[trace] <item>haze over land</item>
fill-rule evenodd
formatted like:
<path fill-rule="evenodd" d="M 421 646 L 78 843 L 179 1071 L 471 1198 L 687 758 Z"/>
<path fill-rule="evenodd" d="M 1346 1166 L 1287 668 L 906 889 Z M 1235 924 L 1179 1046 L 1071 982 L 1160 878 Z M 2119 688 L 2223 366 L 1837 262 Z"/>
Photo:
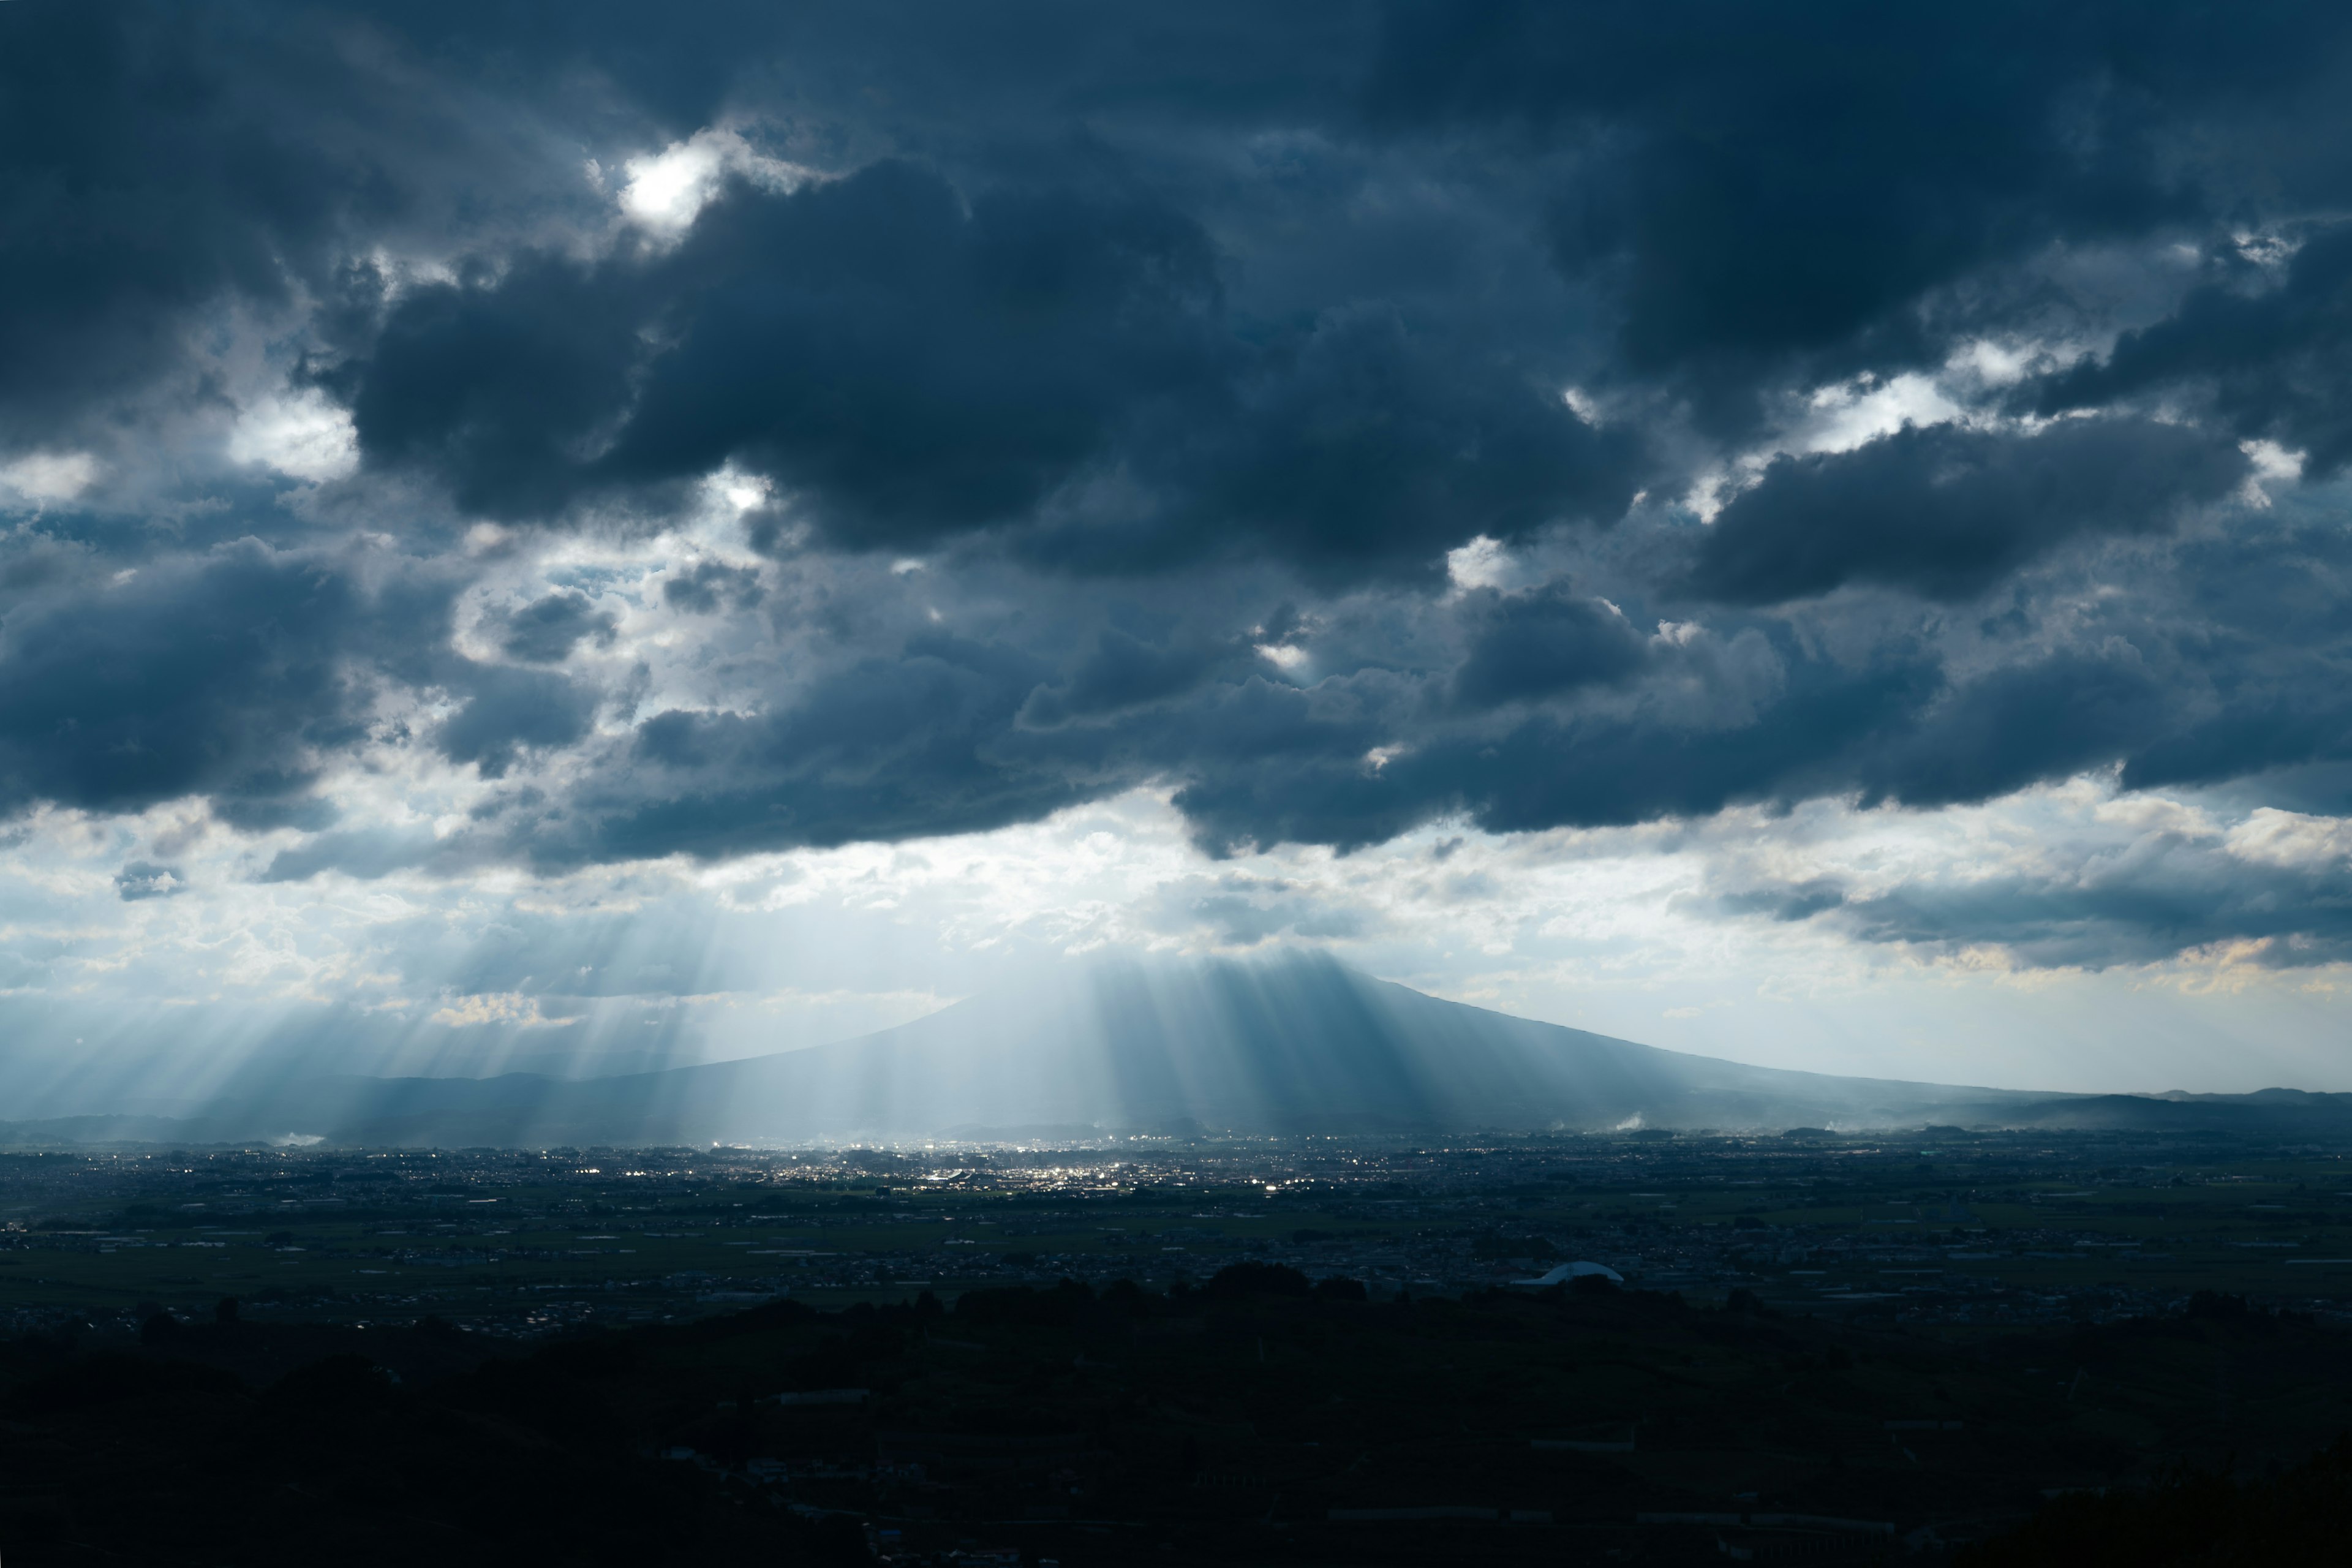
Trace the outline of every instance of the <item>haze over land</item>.
<path fill-rule="evenodd" d="M 1295 953 L 1244 960 L 1100 959 L 1032 975 L 905 1025 L 850 1042 L 723 1063 L 599 1077 L 386 1078 L 289 1073 L 274 1063 L 248 1068 L 202 1100 L 0 1125 L 0 1138 L 34 1142 L 177 1142 L 456 1148 L 654 1145 L 783 1147 L 1061 1142 L 1087 1146 L 1275 1136 L 1402 1138 L 1684 1131 L 1724 1133 L 2036 1129 L 2352 1136 L 2352 1098 L 2273 1091 L 2250 1097 L 2053 1096 L 2028 1091 L 1790 1072 L 1689 1056 L 1451 1003 L 1363 975 L 1321 954 Z"/>
<path fill-rule="evenodd" d="M 1011 987 L 1072 953 L 1216 957 L 1312 950 L 1443 999 L 1752 1067 L 2049 1091 L 2347 1089 L 2352 893 L 2351 95 L 2346 25 L 2326 8 L 1347 5 L 697 7 L 649 29 L 634 7 L 15 5 L 0 27 L 0 1117 L 179 1113 L 261 1084 L 359 1076 L 614 1078 L 840 1045 Z"/>

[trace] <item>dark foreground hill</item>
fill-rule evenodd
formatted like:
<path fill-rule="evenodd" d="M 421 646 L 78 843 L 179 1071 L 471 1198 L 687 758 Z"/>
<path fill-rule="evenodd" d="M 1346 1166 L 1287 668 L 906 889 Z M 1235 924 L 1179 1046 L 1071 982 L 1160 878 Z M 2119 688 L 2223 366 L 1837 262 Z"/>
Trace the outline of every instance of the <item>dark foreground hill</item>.
<path fill-rule="evenodd" d="M 2158 1319 L 2024 1329 L 1949 1343 L 1934 1335 L 1780 1312 L 1742 1289 L 1718 1306 L 1612 1287 L 1371 1301 L 1360 1283 L 1245 1262 L 1190 1290 L 1060 1282 L 824 1311 L 785 1300 L 728 1318 L 599 1332 L 534 1347 L 425 1322 L 363 1329 L 151 1320 L 140 1339 L 0 1341 L 0 1543 L 12 1568 L 55 1563 L 658 1564 L 1360 1564 L 1948 1561 L 1945 1548 L 1976 1542 L 1983 1565 L 2310 1563 L 2336 1561 L 2352 1510 L 2341 1454 L 2305 1460 L 2336 1433 L 2352 1346 L 2343 1330 L 2214 1298 Z M 2231 1367 L 2231 1404 L 2212 1398 L 2214 1365 Z M 2254 1485 L 2215 1473 L 2234 1455 Z"/>
<path fill-rule="evenodd" d="M 667 1071 L 571 1081 L 521 1073 L 488 1079 L 312 1079 L 224 1098 L 190 1121 L 94 1118 L 16 1133 L 66 1142 L 320 1138 L 343 1143 L 437 1145 L 798 1143 L 933 1138 L 1076 1138 L 1105 1131 L 1259 1134 L 1811 1128 L 1850 1131 L 1927 1124 L 2331 1133 L 2352 1130 L 2352 1098 L 2274 1090 L 2246 1097 L 2063 1096 L 1774 1070 L 1682 1054 L 1433 998 L 1310 953 L 1271 960 L 1076 965 L 1055 981 L 985 994 L 895 1029 L 819 1048 Z"/>

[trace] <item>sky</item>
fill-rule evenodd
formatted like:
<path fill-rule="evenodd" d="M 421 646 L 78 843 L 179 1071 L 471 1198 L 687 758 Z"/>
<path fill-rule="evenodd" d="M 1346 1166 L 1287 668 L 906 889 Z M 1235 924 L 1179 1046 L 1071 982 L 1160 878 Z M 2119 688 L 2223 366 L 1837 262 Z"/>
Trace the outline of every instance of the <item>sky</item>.
<path fill-rule="evenodd" d="M 802 1047 L 908 1020 L 1040 965 L 1099 952 L 1263 953 L 1304 944 L 1433 994 L 1664 1046 L 1775 1066 L 2045 1089 L 2352 1088 L 2352 25 L 2327 6 L 2119 5 L 732 5 L 412 4 L 377 8 L 22 1 L 0 7 L 0 1100 L 23 1115 L 182 1101 L 240 1071 L 604 1072 Z"/>

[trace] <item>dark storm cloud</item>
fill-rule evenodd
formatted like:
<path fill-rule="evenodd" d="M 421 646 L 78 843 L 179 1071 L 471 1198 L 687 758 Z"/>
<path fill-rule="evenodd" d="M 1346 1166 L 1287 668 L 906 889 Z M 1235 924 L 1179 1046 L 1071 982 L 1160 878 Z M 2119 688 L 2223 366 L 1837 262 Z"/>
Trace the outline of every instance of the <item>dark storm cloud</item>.
<path fill-rule="evenodd" d="M 766 714 L 671 712 L 654 715 L 579 788 L 488 816 L 454 854 L 526 854 L 551 867 L 673 852 L 701 856 L 1000 826 L 1134 783 L 1170 782 L 1202 844 L 1216 852 L 1288 840 L 1361 847 L 1451 813 L 1498 832 L 1625 824 L 1829 795 L 1925 807 L 1973 802 L 2121 763 L 2126 773 L 2195 748 L 2223 775 L 2347 752 L 2352 705 L 2317 669 L 2352 665 L 2352 637 L 2284 618 L 2263 591 L 2273 575 L 2320 584 L 2352 572 L 2339 528 L 2278 513 L 2265 538 L 2201 543 L 2182 568 L 2188 585 L 2083 603 L 2073 576 L 2050 588 L 2075 622 L 2067 640 L 2045 647 L 2037 602 L 1992 618 L 1963 670 L 1926 639 L 1866 641 L 1841 655 L 1816 645 L 1817 629 L 1762 619 L 1733 633 L 1633 631 L 1633 619 L 1565 586 L 1427 601 L 1385 595 L 1366 613 L 1396 661 L 1282 679 L 1244 639 L 1264 633 L 1281 607 L 1234 614 L 1225 638 L 1198 638 L 1214 613 L 1178 599 L 1157 616 L 1125 615 L 1072 647 L 1058 628 L 1087 611 L 1045 593 L 1032 602 L 1054 645 L 1024 642 L 1022 621 L 984 640 L 921 635 L 894 652 L 845 663 Z M 2239 710 L 2270 718 L 2272 747 L 2230 764 L 2210 733 Z M 1284 625 L 1313 665 L 1366 630 L 1312 620 Z M 2311 633 L 2313 646 L 2282 656 L 2263 636 L 2265 622 Z M 2325 588 L 2310 587 L 2314 616 L 2342 615 Z"/>
<path fill-rule="evenodd" d="M 1675 649 L 1653 689 L 1632 700 L 1536 710 L 1496 730 L 1477 724 L 1405 729 L 1403 706 L 1366 701 L 1321 713 L 1307 693 L 1284 703 L 1268 693 L 1243 708 L 1290 707 L 1296 711 L 1250 726 L 1220 722 L 1200 744 L 1214 757 L 1177 796 L 1209 844 L 1223 847 L 1292 839 L 1354 846 L 1378 842 L 1443 812 L 1461 812 L 1492 831 L 1629 824 L 1664 816 L 1704 815 L 1743 801 L 1788 799 L 1854 789 L 1868 754 L 1932 693 L 1937 677 L 1924 663 L 1895 661 L 1853 669 L 1772 649 L 1753 637 L 1720 655 Z M 1695 708 L 1673 700 L 1710 686 Z M 1370 752 L 1395 746 L 1385 761 Z"/>
<path fill-rule="evenodd" d="M 1065 770 L 1027 765 L 1008 746 L 1016 712 L 1046 671 L 1037 660 L 1015 648 L 935 634 L 916 638 L 896 658 L 862 660 L 818 682 L 797 700 L 760 717 L 668 710 L 649 717 L 635 731 L 626 765 L 575 796 L 570 824 L 554 827 L 525 818 L 528 852 L 553 863 L 688 853 L 709 858 L 756 849 L 978 830 L 1036 817 L 1094 793 Z"/>
<path fill-rule="evenodd" d="M 723 602 L 740 610 L 755 607 L 765 595 L 756 572 L 715 562 L 701 562 L 689 570 L 667 578 L 662 588 L 665 603 L 686 613 L 708 615 L 719 611 Z"/>
<path fill-rule="evenodd" d="M 1195 219 L 1119 186 L 985 190 L 968 198 L 932 171 L 888 161 L 785 195 L 738 184 L 673 251 L 628 250 L 595 267 L 542 255 L 481 279 L 419 289 L 403 297 L 364 357 L 330 378 L 350 389 L 361 443 L 373 462 L 446 480 L 462 506 L 511 518 L 546 517 L 583 494 L 688 480 L 731 462 L 772 477 L 830 542 L 854 548 L 914 549 L 982 528 L 1026 532 L 1014 547 L 1038 563 L 1113 570 L 1218 552 L 1284 556 L 1323 576 L 1429 571 L 1445 550 L 1480 533 L 1513 540 L 1564 518 L 1613 517 L 1634 488 L 1636 443 L 1583 424 L 1531 367 L 1411 327 L 1393 308 L 1348 308 L 1255 342 L 1224 311 L 1218 258 Z"/>
<path fill-rule="evenodd" d="M 2169 395 L 2206 409 L 2224 430 L 2306 454 L 2312 473 L 2334 476 L 2352 461 L 2352 225 L 2337 220 L 2304 236 L 2276 279 L 2254 261 L 2237 256 L 2218 268 L 2224 275 L 2198 288 L 2165 320 L 2125 334 L 2104 362 L 2088 363 L 2039 388 L 2039 404 L 2053 411 L 2103 405 L 2121 399 Z M 2266 241 L 2284 247 L 2283 236 Z"/>
<path fill-rule="evenodd" d="M 1753 889 L 1718 895 L 1710 901 L 1722 912 L 1737 915 L 1760 915 L 1780 923 L 1801 922 L 1828 910 L 1837 909 L 1847 901 L 1844 890 L 1830 879 L 1815 879 L 1801 884 L 1782 887 Z"/>
<path fill-rule="evenodd" d="M 616 413 L 643 351 L 640 331 L 652 325 L 646 313 L 630 312 L 592 270 L 568 258 L 528 255 L 503 274 L 504 289 L 481 280 L 430 284 L 404 294 L 373 343 L 365 367 L 344 367 L 324 378 L 348 395 L 362 449 L 374 462 L 438 474 L 466 510 L 526 516 L 559 506 L 573 488 L 572 469 Z"/>
<path fill-rule="evenodd" d="M 598 696 L 589 688 L 555 673 L 478 664 L 453 673 L 452 685 L 468 693 L 463 705 L 437 728 L 434 737 L 441 752 L 454 762 L 476 763 L 483 778 L 502 778 L 526 751 L 565 747 L 586 734 Z"/>
<path fill-rule="evenodd" d="M 12 5 L 0 22 L 0 807 L 127 812 L 194 796 L 234 828 L 310 834 L 272 848 L 269 877 L 740 852 L 991 828 L 1144 783 L 1171 788 L 1204 846 L 1373 843 L 1448 813 L 1500 831 L 1634 822 L 1831 795 L 1933 808 L 2086 772 L 2322 803 L 2352 748 L 2352 582 L 2339 490 L 2264 478 L 2239 444 L 2275 441 L 2322 480 L 2347 466 L 2352 26 L 2323 8 L 1707 4 L 1687 5 L 697 8 L 649 34 L 633 8 L 415 5 L 384 12 Z M 420 753 L 499 784 L 441 839 L 333 819 L 323 782 L 377 752 Z M 361 471 L 307 488 L 215 450 L 232 406 L 268 393 L 322 397 L 352 421 Z M 681 230 L 633 226 L 615 203 L 633 161 L 718 125 L 806 180 L 735 168 Z M 1807 456 L 1815 393 L 1909 370 L 1966 416 Z M 682 563 L 606 582 L 535 560 L 688 534 Z M 1213 889 L 1183 918 L 1244 938 L 1321 918 Z M 88 451 L 99 510 L 11 462 Z M 1783 918 L 1863 921 L 1856 900 L 1801 890 L 1753 906 Z M 730 533 L 705 482 L 727 468 L 770 487 Z M 1753 475 L 1704 526 L 1681 503 L 1723 473 Z M 458 597 L 498 607 L 454 647 Z M 2175 939 L 2154 910 L 2108 923 Z"/>
<path fill-rule="evenodd" d="M 1157 201 L 1116 192 L 1001 191 L 964 199 L 934 173 L 887 163 L 782 199 L 740 193 L 698 226 L 677 262 L 693 299 L 678 347 L 651 365 L 635 409 L 604 467 L 615 476 L 660 479 L 705 472 L 731 457 L 776 473 L 833 536 L 847 542 L 919 546 L 945 532 L 1021 518 L 1161 403 L 1209 395 L 1221 348 L 1210 326 L 1218 294 L 1210 247 L 1194 221 Z"/>
<path fill-rule="evenodd" d="M 1162 453 L 1139 457 L 1138 468 L 1165 476 L 1184 540 L 1234 535 L 1297 562 L 1316 576 L 1347 578 L 1371 565 L 1430 570 L 1442 552 L 1477 535 L 1516 541 L 1562 519 L 1613 519 L 1634 490 L 1638 452 L 1625 432 L 1598 432 L 1580 420 L 1530 367 L 1463 353 L 1436 332 L 1412 330 L 1395 310 L 1356 308 L 1327 313 L 1298 342 L 1279 343 L 1240 379 L 1231 416 L 1175 437 L 1182 467 L 1170 469 Z"/>
<path fill-rule="evenodd" d="M 1474 597 L 1466 617 L 1476 627 L 1470 647 L 1454 677 L 1454 696 L 1464 705 L 1480 709 L 1513 700 L 1541 698 L 1590 684 L 1617 681 L 1633 674 L 1645 660 L 1645 639 L 1613 605 L 1575 595 L 1564 582 L 1528 594 L 1507 595 L 1484 590 Z"/>
<path fill-rule="evenodd" d="M 2251 192 L 2222 183 L 2250 176 L 2296 185 L 2289 202 L 2329 201 L 2346 175 L 2341 157 L 2287 151 L 2294 132 L 2262 119 L 2261 99 L 2322 122 L 2340 120 L 2346 39 L 2337 20 L 2303 7 L 2260 7 L 2227 15 L 2188 6 L 1982 5 L 1898 7 L 1715 1 L 1682 6 L 1409 4 L 1393 9 L 1367 100 L 1376 123 L 1403 132 L 1481 125 L 1569 153 L 1547 219 L 1559 266 L 1610 280 L 1624 300 L 1618 339 L 1628 371 L 1682 374 L 1721 418 L 1753 417 L 1751 376 L 1791 357 L 1927 359 L 1937 346 L 1916 312 L 1963 279 L 2058 246 L 2125 240 L 2239 215 Z"/>
<path fill-rule="evenodd" d="M 1242 644 L 1158 643 L 1113 626 L 1099 632 L 1094 648 L 1060 684 L 1035 688 L 1023 704 L 1020 718 L 1026 726 L 1044 728 L 1078 719 L 1094 719 L 1181 696 L 1195 689 L 1215 671 L 1253 657 Z"/>
<path fill-rule="evenodd" d="M 462 205 L 566 205 L 555 191 L 528 185 L 538 162 L 520 126 L 502 122 L 466 81 L 406 70 L 362 17 L 271 7 L 124 5 L 19 4 L 0 8 L 0 449 L 26 447 L 86 430 L 105 404 L 185 373 L 201 361 L 206 327 L 222 308 L 290 309 L 306 289 L 324 292 L 351 253 L 444 234 Z"/>
<path fill-rule="evenodd" d="M 2332 489 L 2309 502 L 2244 519 L 2228 534 L 2191 542 L 2170 556 L 2168 577 L 2143 585 L 2146 598 L 2170 601 L 2168 616 L 2139 626 L 2125 643 L 2108 642 L 2107 658 L 2141 663 L 2135 679 L 2162 691 L 2162 721 L 2138 744 L 2122 749 L 2121 784 L 2131 789 L 2245 782 L 2245 805 L 2268 804 L 2318 813 L 2352 813 L 2352 788 L 2347 788 L 2340 765 L 2352 758 L 2352 643 L 2347 586 L 2352 586 L 2352 542 L 2343 526 L 2344 494 Z"/>
<path fill-rule="evenodd" d="M 1108 445 L 1153 398 L 1186 395 L 1214 374 L 1215 345 L 1202 320 L 1215 301 L 1214 268 L 1197 226 L 1157 204 L 1067 192 L 989 195 L 970 206 L 934 172 L 889 162 L 783 196 L 740 187 L 706 214 L 674 252 L 626 253 L 598 268 L 542 257 L 491 279 L 425 289 L 401 300 L 353 381 L 362 447 L 374 460 L 423 468 L 453 482 L 463 505 L 506 515 L 544 514 L 586 487 L 694 479 L 733 458 L 777 472 L 831 534 L 847 542 L 903 546 L 1022 515 Z"/>
<path fill-rule="evenodd" d="M 2071 846 L 2064 875 L 2009 873 L 1955 880 L 1923 877 L 1890 892 L 1857 898 L 1831 881 L 1749 889 L 1716 900 L 1727 912 L 1786 921 L 1819 919 L 1863 941 L 1949 953 L 1981 946 L 2001 948 L 2030 967 L 2101 969 L 2160 962 L 2185 952 L 2228 949 L 2232 957 L 2270 968 L 2297 968 L 2352 960 L 2352 879 L 2339 858 L 2290 867 L 2241 858 L 2213 839 L 2161 832 L 2128 845 Z"/>
<path fill-rule="evenodd" d="M 212 795 L 225 818 L 248 826 L 320 826 L 318 804 L 305 798 L 324 760 L 358 743 L 367 731 L 367 691 L 359 663 L 405 660 L 403 645 L 446 624 L 446 600 L 427 584 L 364 581 L 365 560 L 277 552 L 251 541 L 118 574 L 95 573 L 69 585 L 53 584 L 10 607 L 0 633 L 0 809 L 53 801 L 95 811 L 132 811 L 186 795 Z"/>
<path fill-rule="evenodd" d="M 505 617 L 502 649 L 511 658 L 527 662 L 553 663 L 563 661 L 583 640 L 608 645 L 614 638 L 617 621 L 609 612 L 598 610 L 584 593 L 572 589 L 554 593 L 519 608 Z"/>
<path fill-rule="evenodd" d="M 1943 426 L 1906 429 L 1849 452 L 1776 458 L 1758 483 L 1724 507 L 1699 549 L 1690 585 L 1705 596 L 1731 603 L 1767 604 L 1825 593 L 1852 581 L 1902 586 L 1936 600 L 1970 597 L 2076 533 L 2133 533 L 2163 531 L 2190 509 L 2219 500 L 2242 483 L 2251 465 L 2232 443 L 2174 426 L 2135 420 L 2067 420 L 2033 434 L 1996 434 Z"/>

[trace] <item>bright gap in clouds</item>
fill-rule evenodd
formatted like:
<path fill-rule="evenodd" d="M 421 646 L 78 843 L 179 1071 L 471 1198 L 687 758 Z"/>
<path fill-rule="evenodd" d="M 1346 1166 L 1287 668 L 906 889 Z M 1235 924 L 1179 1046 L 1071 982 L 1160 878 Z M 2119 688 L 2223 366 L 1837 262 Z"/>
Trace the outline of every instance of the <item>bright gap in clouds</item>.
<path fill-rule="evenodd" d="M 226 441 L 226 453 L 234 462 L 263 465 L 293 478 L 316 482 L 347 478 L 358 468 L 359 456 L 355 432 L 350 414 L 312 387 L 289 395 L 265 396 L 240 414 Z"/>
<path fill-rule="evenodd" d="M 619 208 L 627 218 L 657 233 L 674 236 L 688 228 L 731 175 L 766 190 L 786 194 L 817 177 L 814 171 L 760 152 L 735 127 L 717 126 L 705 129 L 655 153 L 628 158 L 623 166 L 626 177 L 618 194 Z M 602 181 L 602 172 L 592 165 L 591 177 Z"/>
<path fill-rule="evenodd" d="M 79 452 L 57 453 L 37 452 L 0 466 L 0 488 L 21 502 L 41 505 L 72 500 L 90 487 L 99 476 L 99 463 L 90 454 Z"/>
<path fill-rule="evenodd" d="M 666 862 L 538 882 L 508 872 L 262 885 L 240 878 L 240 847 L 216 836 L 183 845 L 168 895 L 126 900 L 115 872 L 131 827 L 57 820 L 0 873 L 0 961 L 11 979 L 0 1012 L 16 1040 L 75 1035 L 77 1045 L 11 1058 L 1 1089 L 57 1114 L 121 1097 L 135 1078 L 142 1103 L 184 1102 L 247 1070 L 457 1074 L 631 1070 L 802 1047 L 900 1023 L 1039 966 L 1102 948 L 1200 952 L 1311 942 L 1366 970 L 1450 998 L 1649 1043 L 1772 1066 L 2011 1087 L 2242 1090 L 2284 1081 L 2352 1088 L 2333 1053 L 2336 972 L 2278 968 L 2242 944 L 2087 969 L 2058 945 L 2034 968 L 1956 926 L 1937 941 L 1888 941 L 1874 900 L 1938 887 L 2049 906 L 2047 845 L 2069 845 L 2065 883 L 2101 874 L 2192 885 L 2200 875 L 2345 856 L 2340 824 L 2263 810 L 2238 819 L 2082 782 L 1931 816 L 1821 803 L 1778 822 L 1741 811 L 1705 824 L 1499 837 L 1443 823 L 1352 856 L 1297 847 L 1217 861 L 1199 855 L 1164 795 L 1145 790 L 996 833 L 746 858 L 709 868 Z"/>

